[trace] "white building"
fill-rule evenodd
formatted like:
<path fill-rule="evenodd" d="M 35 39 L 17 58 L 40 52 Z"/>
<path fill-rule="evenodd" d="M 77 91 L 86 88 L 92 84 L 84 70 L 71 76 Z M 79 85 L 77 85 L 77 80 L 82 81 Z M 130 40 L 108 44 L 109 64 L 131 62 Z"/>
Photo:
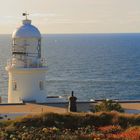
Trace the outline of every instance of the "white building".
<path fill-rule="evenodd" d="M 26 102 L 30 102 L 34 101 L 35 102 L 42 103 L 46 101 L 45 79 L 45 77 L 47 68 L 44 64 L 44 62 L 41 56 L 41 35 L 39 31 L 36 27 L 31 24 L 31 20 L 27 19 L 27 13 L 26 15 L 26 19 L 22 21 L 22 25 L 13 32 L 12 37 L 12 57 L 8 63 L 6 67 L 6 69 L 9 75 L 8 94 L 8 103 L 20 103 L 25 101 Z"/>

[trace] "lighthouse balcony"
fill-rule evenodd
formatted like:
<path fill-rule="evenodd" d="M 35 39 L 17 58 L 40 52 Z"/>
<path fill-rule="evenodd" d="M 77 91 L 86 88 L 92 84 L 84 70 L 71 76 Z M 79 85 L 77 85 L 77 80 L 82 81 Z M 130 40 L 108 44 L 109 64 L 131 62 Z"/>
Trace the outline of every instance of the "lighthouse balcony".
<path fill-rule="evenodd" d="M 6 69 L 17 68 L 43 68 L 47 67 L 47 64 L 45 59 L 41 58 L 41 59 L 37 61 L 27 60 L 21 60 L 19 59 L 17 60 L 13 58 L 12 60 L 8 60 L 7 62 L 7 66 Z"/>
<path fill-rule="evenodd" d="M 12 50 L 12 54 L 26 54 L 26 50 L 24 46 L 19 46 L 21 47 L 17 46 L 13 46 Z"/>

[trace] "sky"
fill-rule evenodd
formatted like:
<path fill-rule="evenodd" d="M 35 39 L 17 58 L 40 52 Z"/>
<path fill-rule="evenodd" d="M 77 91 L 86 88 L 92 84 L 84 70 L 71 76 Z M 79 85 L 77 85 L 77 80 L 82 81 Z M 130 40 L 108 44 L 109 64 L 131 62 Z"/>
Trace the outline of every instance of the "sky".
<path fill-rule="evenodd" d="M 78 33 L 132 33 L 136 33 L 140 32 L 140 0 L 0 0 L 0 34 L 11 34 L 15 28 L 21 25 L 21 20 L 25 18 L 21 14 L 26 11 L 30 14 L 28 18 L 32 20 L 33 25 L 37 26 L 42 33 L 48 34 Z"/>

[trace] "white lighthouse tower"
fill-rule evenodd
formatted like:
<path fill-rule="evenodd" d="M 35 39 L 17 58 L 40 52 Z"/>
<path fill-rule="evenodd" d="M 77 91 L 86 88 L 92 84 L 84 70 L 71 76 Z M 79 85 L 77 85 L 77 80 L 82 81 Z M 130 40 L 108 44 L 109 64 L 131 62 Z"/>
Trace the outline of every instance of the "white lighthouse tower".
<path fill-rule="evenodd" d="M 26 16 L 26 19 L 22 21 L 22 25 L 13 32 L 12 37 L 12 57 L 8 63 L 6 67 L 6 71 L 7 70 L 9 75 L 8 94 L 8 103 L 12 103 L 31 102 L 35 102 L 42 103 L 46 101 L 45 79 L 45 76 L 47 68 L 44 64 L 44 62 L 41 56 L 41 35 L 39 31 L 36 27 L 31 24 L 31 20 L 27 19 L 27 15 L 25 12 L 22 16 Z"/>

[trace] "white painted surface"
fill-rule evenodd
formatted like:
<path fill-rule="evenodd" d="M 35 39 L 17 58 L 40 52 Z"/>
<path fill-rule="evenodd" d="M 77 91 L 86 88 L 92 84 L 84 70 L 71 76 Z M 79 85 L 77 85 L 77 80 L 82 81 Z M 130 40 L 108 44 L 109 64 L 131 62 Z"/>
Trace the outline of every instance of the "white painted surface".
<path fill-rule="evenodd" d="M 41 35 L 38 29 L 32 25 L 31 24 L 31 20 L 25 19 L 27 20 L 23 20 L 23 25 L 14 31 L 12 37 L 13 41 L 12 52 L 12 58 L 8 63 L 6 67 L 6 71 L 7 70 L 9 75 L 8 96 L 8 103 L 19 103 L 25 101 L 46 102 L 45 78 L 47 68 L 42 60 L 41 55 Z"/>
<path fill-rule="evenodd" d="M 16 68 L 9 71 L 9 80 L 8 99 L 8 103 L 18 103 L 24 101 L 28 101 L 45 102 L 46 100 L 46 93 L 45 86 L 43 90 L 40 90 L 40 86 L 39 85 L 40 81 L 43 81 L 44 85 L 45 83 L 45 81 L 46 69 L 41 68 L 35 69 L 37 68 L 31 68 L 18 69 Z M 18 83 L 17 84 L 17 89 L 15 90 L 13 90 L 14 82 Z"/>

